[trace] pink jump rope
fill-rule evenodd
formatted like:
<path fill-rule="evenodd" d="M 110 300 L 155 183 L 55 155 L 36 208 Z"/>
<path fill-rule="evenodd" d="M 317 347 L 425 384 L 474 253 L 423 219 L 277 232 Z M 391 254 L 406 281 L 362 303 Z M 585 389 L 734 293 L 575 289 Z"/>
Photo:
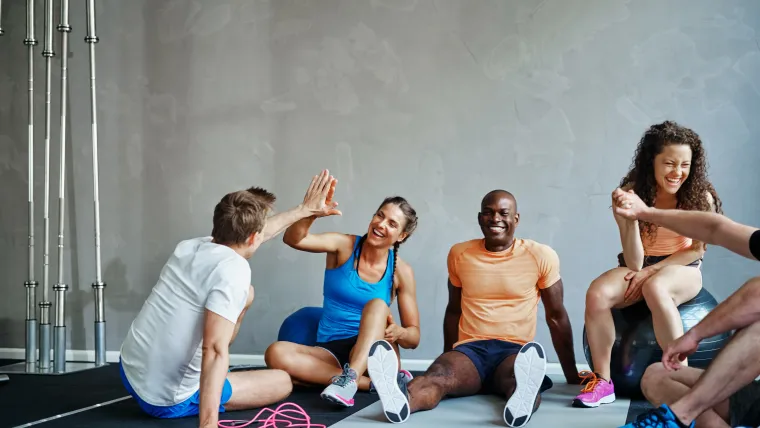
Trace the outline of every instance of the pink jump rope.
<path fill-rule="evenodd" d="M 223 420 L 218 422 L 218 428 L 239 428 L 246 427 L 255 423 L 254 428 L 326 428 L 326 426 L 319 424 L 312 424 L 310 418 L 304 409 L 294 403 L 283 403 L 274 410 L 268 408 L 262 409 L 251 421 L 231 420 Z M 265 413 L 271 413 L 267 418 L 261 419 Z M 291 409 L 283 409 L 286 407 L 291 407 Z M 277 425 L 278 423 L 286 425 Z"/>

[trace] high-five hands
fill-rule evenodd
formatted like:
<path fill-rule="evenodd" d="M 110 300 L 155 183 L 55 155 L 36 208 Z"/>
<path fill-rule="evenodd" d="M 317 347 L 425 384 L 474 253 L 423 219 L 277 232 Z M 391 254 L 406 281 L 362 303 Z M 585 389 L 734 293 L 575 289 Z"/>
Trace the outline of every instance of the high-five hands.
<path fill-rule="evenodd" d="M 624 191 L 618 187 L 612 194 L 612 208 L 615 215 L 631 220 L 637 220 L 638 218 L 648 207 L 633 190 Z"/>
<path fill-rule="evenodd" d="M 320 217 L 335 215 L 342 215 L 341 211 L 336 209 L 338 203 L 333 200 L 337 179 L 330 175 L 328 170 L 323 170 L 319 175 L 314 176 L 303 200 L 303 206 L 310 211 L 313 216 Z"/>

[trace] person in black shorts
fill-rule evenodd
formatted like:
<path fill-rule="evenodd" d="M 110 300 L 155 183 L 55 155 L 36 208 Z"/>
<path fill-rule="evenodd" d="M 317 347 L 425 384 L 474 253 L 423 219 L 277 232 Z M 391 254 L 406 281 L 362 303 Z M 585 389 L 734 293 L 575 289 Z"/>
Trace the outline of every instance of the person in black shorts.
<path fill-rule="evenodd" d="M 640 416 L 625 428 L 732 427 L 741 426 L 760 427 L 760 382 L 756 381 L 760 374 L 760 276 L 751 279 L 710 313 L 699 323 L 664 349 L 662 362 L 651 365 L 642 378 L 642 392 L 656 408 Z M 718 214 L 706 212 L 656 209 L 646 206 L 636 194 L 617 189 L 613 193 L 613 209 L 617 215 L 630 219 L 636 219 L 662 226 L 707 244 L 719 245 L 749 259 L 760 260 L 760 229 L 740 224 Z M 701 340 L 728 331 L 735 331 L 732 339 L 706 370 L 682 366 L 681 361 L 695 352 Z"/>

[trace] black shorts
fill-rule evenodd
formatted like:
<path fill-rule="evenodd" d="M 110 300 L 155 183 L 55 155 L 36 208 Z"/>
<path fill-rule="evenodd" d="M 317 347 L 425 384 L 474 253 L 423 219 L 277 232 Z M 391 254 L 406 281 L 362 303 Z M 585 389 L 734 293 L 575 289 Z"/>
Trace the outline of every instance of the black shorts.
<path fill-rule="evenodd" d="M 639 319 L 649 314 L 650 312 L 649 307 L 643 299 L 639 301 L 621 309 L 620 312 L 626 320 Z M 644 268 L 656 264 L 670 256 L 645 256 L 642 268 Z M 618 257 L 619 267 L 627 267 L 622 253 L 618 253 Z M 694 267 L 698 269 L 701 267 L 702 259 L 699 259 L 685 266 Z"/>
<path fill-rule="evenodd" d="M 760 260 L 760 230 L 756 230 L 750 237 L 749 245 L 751 253 L 756 259 Z"/>
<path fill-rule="evenodd" d="M 664 256 L 644 256 L 644 262 L 642 268 L 646 268 L 647 267 L 658 263 L 670 256 L 668 254 Z M 627 267 L 624 258 L 623 253 L 618 253 L 618 259 L 619 267 Z M 685 266 L 700 268 L 702 263 L 702 259 L 699 259 Z"/>
<path fill-rule="evenodd" d="M 341 368 L 342 368 L 349 363 L 350 354 L 358 339 L 359 335 L 343 339 L 339 339 L 327 342 L 319 342 L 315 344 L 316 347 L 324 349 L 332 354 Z"/>
<path fill-rule="evenodd" d="M 523 345 L 500 340 L 492 339 L 490 340 L 482 340 L 464 343 L 454 348 L 453 351 L 460 352 L 469 358 L 473 363 L 478 371 L 483 389 L 483 392 L 489 392 L 492 390 L 494 379 L 493 377 L 498 367 L 506 358 L 518 354 Z M 545 376 L 539 392 L 542 392 L 552 387 L 552 382 L 549 378 Z"/>
<path fill-rule="evenodd" d="M 741 426 L 755 427 L 760 426 L 760 381 L 754 381 L 738 391 L 729 398 L 729 404 L 730 426 Z"/>

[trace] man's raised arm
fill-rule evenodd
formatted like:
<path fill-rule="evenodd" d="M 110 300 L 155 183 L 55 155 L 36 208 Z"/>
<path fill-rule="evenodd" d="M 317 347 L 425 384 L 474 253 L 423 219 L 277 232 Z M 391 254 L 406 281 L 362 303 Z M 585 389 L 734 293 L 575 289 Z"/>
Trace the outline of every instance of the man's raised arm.
<path fill-rule="evenodd" d="M 634 193 L 616 189 L 613 193 L 614 202 L 613 209 L 616 214 L 631 219 L 638 219 L 664 227 L 684 236 L 709 244 L 723 247 L 747 258 L 760 261 L 760 234 L 757 228 L 738 223 L 722 215 L 714 213 L 697 211 L 689 211 L 674 209 L 660 209 L 649 207 Z"/>
<path fill-rule="evenodd" d="M 268 218 L 265 226 L 262 232 L 262 243 L 275 237 L 294 223 L 311 216 L 341 215 L 341 213 L 335 208 L 338 204 L 332 200 L 334 193 L 337 180 L 329 174 L 329 170 L 323 170 L 319 175 L 314 176 L 301 204 L 291 209 Z"/>

